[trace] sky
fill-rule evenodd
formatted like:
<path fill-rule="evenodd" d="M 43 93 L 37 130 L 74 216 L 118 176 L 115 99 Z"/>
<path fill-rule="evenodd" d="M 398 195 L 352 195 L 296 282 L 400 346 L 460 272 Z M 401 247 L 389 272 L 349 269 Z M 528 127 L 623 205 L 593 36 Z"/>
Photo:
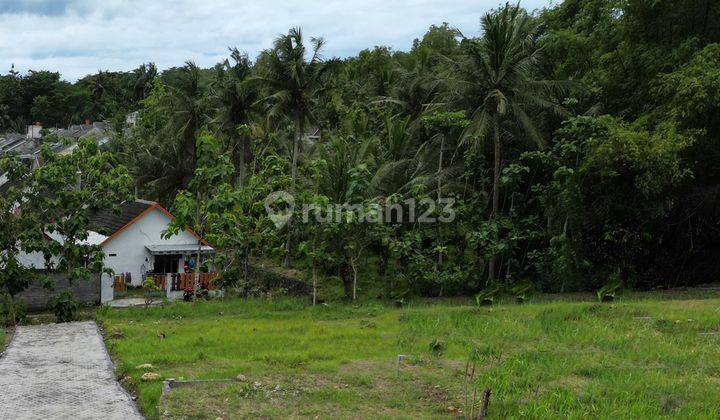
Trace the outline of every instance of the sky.
<path fill-rule="evenodd" d="M 414 39 L 422 36 L 430 25 L 446 22 L 457 28 L 466 36 L 479 36 L 479 20 L 483 13 L 500 5 L 499 0 L 203 0 L 0 0 L 0 72 L 5 73 L 14 65 L 22 74 L 29 69 L 59 71 L 65 80 L 73 81 L 100 70 L 127 71 L 147 62 L 155 62 L 160 70 L 181 65 L 188 59 L 203 67 L 209 67 L 227 57 L 227 47 L 234 46 L 254 57 L 262 50 L 270 47 L 274 38 L 291 27 L 300 26 L 306 36 L 324 37 L 327 41 L 324 57 L 346 57 L 377 45 L 389 46 L 396 50 L 409 50 Z M 521 5 L 530 11 L 550 5 L 550 0 L 522 0 Z"/>

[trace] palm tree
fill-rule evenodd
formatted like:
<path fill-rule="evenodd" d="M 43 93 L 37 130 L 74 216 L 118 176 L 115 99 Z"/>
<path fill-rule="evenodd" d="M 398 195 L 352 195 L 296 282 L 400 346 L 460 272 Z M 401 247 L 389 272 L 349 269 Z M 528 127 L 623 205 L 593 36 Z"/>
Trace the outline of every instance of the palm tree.
<path fill-rule="evenodd" d="M 212 95 L 216 104 L 214 121 L 220 130 L 229 139 L 231 152 L 238 173 L 237 184 L 242 186 L 247 173 L 246 166 L 247 157 L 251 150 L 250 144 L 251 138 L 249 125 L 251 121 L 253 104 L 257 101 L 258 93 L 254 86 L 248 83 L 252 67 L 251 63 L 246 54 L 242 53 L 235 48 L 230 48 L 232 62 L 227 59 L 216 67 L 216 75 L 212 90 Z"/>
<path fill-rule="evenodd" d="M 357 203 L 362 199 L 367 198 L 368 188 L 359 188 L 355 183 L 353 172 L 362 167 L 367 168 L 368 178 L 363 180 L 363 184 L 370 181 L 373 156 L 376 142 L 375 138 L 351 135 L 339 135 L 331 138 L 327 143 L 319 144 L 314 151 L 319 159 L 327 163 L 324 176 L 319 179 L 317 187 L 318 192 L 328 198 L 332 204 Z M 328 240 L 331 248 L 338 252 L 337 269 L 345 291 L 346 298 L 356 300 L 357 294 L 357 260 L 365 246 L 358 243 L 357 231 L 340 224 L 338 230 L 324 238 Z"/>
<path fill-rule="evenodd" d="M 201 85 L 200 69 L 193 63 L 188 61 L 185 66 L 177 71 L 177 77 L 173 79 L 172 84 L 165 84 L 160 79 L 156 79 L 154 90 L 144 102 L 144 107 L 141 111 L 141 123 L 135 135 L 134 144 L 128 151 L 128 157 L 138 185 L 147 188 L 153 197 L 164 202 L 170 202 L 177 191 L 187 188 L 194 174 L 196 165 L 196 138 L 208 118 L 207 94 Z"/>
<path fill-rule="evenodd" d="M 371 186 L 374 192 L 380 195 L 389 196 L 395 193 L 407 193 L 414 182 L 419 175 L 422 168 L 417 159 L 417 147 L 414 143 L 413 134 L 411 128 L 412 121 L 410 117 L 395 116 L 394 118 L 386 117 L 383 134 L 378 143 L 378 148 L 375 158 L 378 168 L 371 181 Z"/>
<path fill-rule="evenodd" d="M 152 63 L 146 63 L 148 64 L 143 64 L 133 71 L 133 78 L 130 82 L 130 89 L 132 93 L 132 100 L 138 102 L 146 98 L 150 92 L 154 79 L 158 76 L 156 64 Z"/>
<path fill-rule="evenodd" d="M 182 188 L 186 188 L 195 171 L 196 161 L 196 137 L 206 121 L 208 111 L 206 93 L 201 84 L 200 70 L 194 62 L 187 62 L 181 70 L 181 75 L 174 84 L 168 86 L 168 100 L 164 105 L 165 109 L 169 112 L 170 118 L 166 134 L 177 136 L 180 145 L 180 149 L 184 155 L 184 165 L 185 172 L 181 184 Z"/>
<path fill-rule="evenodd" d="M 414 51 L 405 65 L 398 64 L 394 70 L 393 77 L 397 79 L 390 90 L 390 95 L 377 98 L 373 103 L 380 104 L 394 104 L 398 113 L 412 118 L 412 125 L 419 123 L 419 118 L 433 102 L 438 94 L 442 80 L 436 74 L 432 64 L 433 53 L 428 47 L 422 47 Z"/>
<path fill-rule="evenodd" d="M 502 139 L 511 137 L 518 132 L 522 132 L 542 148 L 545 142 L 531 115 L 536 111 L 549 109 L 558 112 L 563 112 L 551 99 L 554 90 L 561 86 L 558 82 L 539 79 L 538 61 L 542 53 L 534 38 L 535 27 L 532 19 L 523 8 L 506 4 L 502 9 L 485 14 L 481 21 L 483 36 L 476 40 L 466 40 L 463 44 L 466 49 L 463 60 L 454 69 L 460 77 L 454 80 L 458 95 L 471 109 L 471 124 L 465 131 L 462 140 L 478 142 L 491 136 L 493 143 L 494 159 L 491 218 L 496 217 L 500 210 L 500 184 Z M 493 255 L 488 266 L 488 279 L 491 283 L 495 278 L 497 257 Z"/>
<path fill-rule="evenodd" d="M 292 183 L 294 189 L 297 179 L 297 167 L 301 143 L 306 121 L 313 120 L 311 109 L 312 100 L 322 87 L 321 79 L 326 69 L 320 53 L 324 44 L 323 38 L 311 38 L 311 51 L 308 57 L 302 33 L 300 28 L 292 28 L 287 35 L 282 35 L 275 40 L 273 48 L 262 55 L 260 59 L 261 74 L 254 78 L 260 82 L 267 88 L 267 95 L 259 101 L 267 104 L 267 112 L 268 118 L 289 118 L 293 121 L 294 133 L 292 148 Z M 289 222 L 283 266 L 289 266 L 289 262 L 292 230 Z"/>

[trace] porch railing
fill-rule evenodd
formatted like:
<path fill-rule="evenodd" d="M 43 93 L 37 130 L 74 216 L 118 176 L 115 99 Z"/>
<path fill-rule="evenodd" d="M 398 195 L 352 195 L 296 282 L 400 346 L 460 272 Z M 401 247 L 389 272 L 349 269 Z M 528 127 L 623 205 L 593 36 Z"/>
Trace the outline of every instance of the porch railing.
<path fill-rule="evenodd" d="M 181 291 L 187 289 L 194 289 L 197 285 L 201 289 L 214 290 L 220 288 L 213 280 L 217 277 L 217 273 L 199 273 L 199 277 L 196 282 L 195 273 L 170 273 L 171 283 L 171 291 Z"/>
<path fill-rule="evenodd" d="M 156 286 L 161 290 L 165 290 L 166 288 L 167 276 L 166 274 L 154 274 L 156 275 L 152 275 L 153 280 Z"/>
<path fill-rule="evenodd" d="M 201 289 L 215 290 L 221 288 L 213 280 L 217 277 L 217 273 L 201 273 L 196 277 L 195 273 L 179 273 L 157 274 L 148 274 L 146 277 L 152 278 L 159 290 L 165 290 L 170 297 L 170 292 L 177 292 L 198 287 Z M 125 275 L 116 275 L 113 279 L 113 291 L 122 293 L 127 292 L 127 280 Z"/>

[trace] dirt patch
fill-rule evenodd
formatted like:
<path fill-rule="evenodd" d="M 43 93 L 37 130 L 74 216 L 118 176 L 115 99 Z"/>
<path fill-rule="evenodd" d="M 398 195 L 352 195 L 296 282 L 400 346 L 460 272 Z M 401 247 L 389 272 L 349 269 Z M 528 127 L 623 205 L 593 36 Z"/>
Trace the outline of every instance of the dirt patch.
<path fill-rule="evenodd" d="M 566 376 L 550 382 L 545 386 L 548 388 L 561 388 L 569 391 L 575 394 L 582 394 L 586 389 L 591 382 L 589 378 L 582 376 L 572 374 L 567 376 Z"/>
<path fill-rule="evenodd" d="M 160 413 L 163 418 L 221 418 L 225 419 L 254 417 L 319 418 L 377 417 L 392 418 L 435 418 L 452 416 L 447 406 L 460 406 L 461 401 L 455 401 L 460 394 L 460 382 L 454 376 L 458 363 L 439 361 L 426 361 L 403 364 L 398 376 L 396 363 L 392 361 L 366 361 L 345 364 L 336 373 L 300 373 L 296 374 L 245 376 L 242 381 L 227 384 L 174 389 L 166 393 L 160 401 Z"/>
<path fill-rule="evenodd" d="M 535 388 L 522 397 L 518 402 L 521 404 L 525 404 L 529 403 L 540 396 L 544 392 L 547 390 L 560 389 L 567 391 L 575 395 L 582 395 L 586 394 L 587 389 L 593 380 L 584 376 L 573 374 L 569 375 L 549 382 Z"/>

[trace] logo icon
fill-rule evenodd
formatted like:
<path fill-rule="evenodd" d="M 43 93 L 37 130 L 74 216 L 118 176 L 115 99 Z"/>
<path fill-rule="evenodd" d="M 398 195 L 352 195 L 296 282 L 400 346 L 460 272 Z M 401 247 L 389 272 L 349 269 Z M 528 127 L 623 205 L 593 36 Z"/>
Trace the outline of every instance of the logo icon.
<path fill-rule="evenodd" d="M 295 203 L 293 195 L 285 191 L 275 191 L 267 196 L 265 200 L 264 207 L 269 217 L 273 222 L 278 230 L 279 230 L 286 226 L 292 217 L 295 205 Z"/>

